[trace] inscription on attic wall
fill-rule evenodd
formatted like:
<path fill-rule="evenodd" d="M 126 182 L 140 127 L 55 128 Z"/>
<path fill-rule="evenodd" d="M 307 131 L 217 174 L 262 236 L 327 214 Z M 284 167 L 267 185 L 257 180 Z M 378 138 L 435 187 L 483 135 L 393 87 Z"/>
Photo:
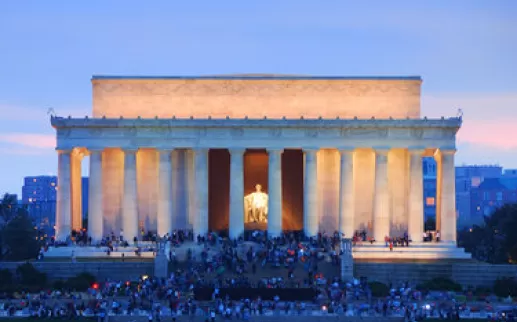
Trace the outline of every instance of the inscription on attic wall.
<path fill-rule="evenodd" d="M 270 118 L 298 118 L 302 117 L 309 118 L 352 118 L 356 116 L 360 118 L 407 118 L 420 118 L 420 81 L 416 80 L 209 80 L 195 79 L 185 80 L 97 79 L 93 81 L 93 117 L 117 118 L 123 116 L 129 118 L 152 118 L 156 116 L 166 118 L 172 117 L 185 118 L 192 116 L 202 118 L 208 117 L 221 118 L 228 116 L 232 118 L 262 118 L 266 116 Z"/>

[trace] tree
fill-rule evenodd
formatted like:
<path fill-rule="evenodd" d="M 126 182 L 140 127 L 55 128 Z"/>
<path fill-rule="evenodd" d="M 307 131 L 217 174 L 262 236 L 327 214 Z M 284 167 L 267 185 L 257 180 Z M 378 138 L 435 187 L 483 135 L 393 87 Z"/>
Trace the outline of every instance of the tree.
<path fill-rule="evenodd" d="M 517 204 L 506 205 L 498 209 L 489 216 L 484 218 L 484 224 L 459 231 L 458 236 L 458 244 L 472 254 L 474 258 L 496 264 L 503 263 L 517 263 L 517 234 L 514 233 L 517 231 Z"/>
<path fill-rule="evenodd" d="M 4 258 L 8 250 L 5 246 L 4 241 L 3 231 L 6 226 L 9 222 L 15 215 L 18 209 L 17 201 L 15 195 L 6 193 L 2 198 L 0 202 L 0 260 Z"/>
<path fill-rule="evenodd" d="M 0 202 L 0 212 L 1 222 L 6 223 L 13 218 L 16 213 L 18 202 L 16 198 L 16 195 L 5 193 Z"/>
<path fill-rule="evenodd" d="M 9 221 L 1 231 L 3 246 L 6 250 L 4 254 L 6 259 L 15 261 L 32 259 L 37 257 L 40 246 L 37 236 L 38 235 L 33 223 L 24 209 L 18 209 L 17 215 Z"/>

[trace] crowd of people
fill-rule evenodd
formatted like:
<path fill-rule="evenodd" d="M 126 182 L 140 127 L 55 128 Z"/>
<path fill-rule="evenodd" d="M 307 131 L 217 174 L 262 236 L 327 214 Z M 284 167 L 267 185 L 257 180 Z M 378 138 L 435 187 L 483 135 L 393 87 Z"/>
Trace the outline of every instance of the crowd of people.
<path fill-rule="evenodd" d="M 204 316 L 209 319 L 235 317 L 241 319 L 264 315 L 300 315 L 399 316 L 411 321 L 427 316 L 456 317 L 470 310 L 466 304 L 457 303 L 445 293 L 440 298 L 430 299 L 407 284 L 396 287 L 392 285 L 389 297 L 375 299 L 366 280 L 343 281 L 337 276 L 322 273 L 323 267 L 339 276 L 340 250 L 341 235 L 337 232 L 329 235 L 323 233 L 313 238 L 307 238 L 298 232 L 287 232 L 276 238 L 270 238 L 262 231 L 249 232 L 237 240 L 230 240 L 211 232 L 205 236 L 194 236 L 191 231 L 175 231 L 160 240 L 168 244 L 168 256 L 174 269 L 168 278 L 155 278 L 143 276 L 137 281 L 108 281 L 96 283 L 85 293 L 55 290 L 36 294 L 20 294 L 19 300 L 4 301 L 0 310 L 12 315 L 21 308 L 29 315 L 40 317 L 54 317 L 97 316 L 102 319 L 110 314 L 145 315 L 151 320 L 158 320 L 164 316 L 172 317 L 181 315 Z M 313 298 L 303 300 L 276 295 L 270 298 L 258 296 L 260 289 L 278 289 L 291 289 L 296 296 L 296 288 L 315 290 Z M 197 244 L 202 250 L 198 257 L 190 250 L 184 264 L 177 259 L 176 252 L 184 243 L 189 241 Z M 244 289 L 250 291 L 239 298 L 233 298 L 223 291 L 228 289 Z M 208 289 L 213 290 L 209 299 L 196 300 L 196 291 Z M 105 241 L 104 247 L 108 247 L 109 242 L 118 244 L 124 241 L 122 234 Z M 400 244 L 408 243 L 404 238 Z M 387 244 L 396 242 L 388 239 Z"/>

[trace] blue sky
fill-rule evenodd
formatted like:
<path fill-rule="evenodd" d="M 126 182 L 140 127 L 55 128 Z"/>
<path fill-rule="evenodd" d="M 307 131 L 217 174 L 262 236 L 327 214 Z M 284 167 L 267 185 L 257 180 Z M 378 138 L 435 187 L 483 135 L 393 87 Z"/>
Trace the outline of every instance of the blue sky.
<path fill-rule="evenodd" d="M 278 73 L 324 75 L 421 75 L 423 79 L 423 114 L 431 117 L 454 116 L 458 107 L 464 110 L 464 126 L 458 136 L 457 163 L 481 164 L 498 163 L 508 168 L 517 167 L 517 58 L 517 1 L 440 0 L 426 1 L 277 1 L 133 1 L 129 0 L 45 1 L 1 0 L 0 6 L 0 193 L 8 191 L 20 193 L 23 176 L 56 173 L 57 158 L 53 149 L 54 141 L 46 110 L 52 106 L 59 115 L 83 116 L 91 112 L 91 90 L 90 79 L 92 74 L 137 75 L 195 75 L 237 73 Z"/>

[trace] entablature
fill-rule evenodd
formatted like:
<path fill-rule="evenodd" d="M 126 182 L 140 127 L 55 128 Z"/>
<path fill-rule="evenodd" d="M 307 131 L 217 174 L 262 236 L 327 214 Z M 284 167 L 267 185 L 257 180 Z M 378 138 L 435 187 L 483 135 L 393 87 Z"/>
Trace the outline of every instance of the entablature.
<path fill-rule="evenodd" d="M 324 148 L 359 147 L 372 147 L 380 144 L 396 148 L 404 148 L 415 146 L 438 148 L 445 147 L 454 149 L 456 134 L 461 125 L 461 118 L 421 119 L 245 119 L 194 119 L 163 119 L 157 118 L 153 119 L 73 118 L 52 117 L 51 122 L 57 133 L 58 149 L 78 147 L 93 148 L 119 147 L 124 148 L 240 148 L 302 148 L 310 146 Z"/>

